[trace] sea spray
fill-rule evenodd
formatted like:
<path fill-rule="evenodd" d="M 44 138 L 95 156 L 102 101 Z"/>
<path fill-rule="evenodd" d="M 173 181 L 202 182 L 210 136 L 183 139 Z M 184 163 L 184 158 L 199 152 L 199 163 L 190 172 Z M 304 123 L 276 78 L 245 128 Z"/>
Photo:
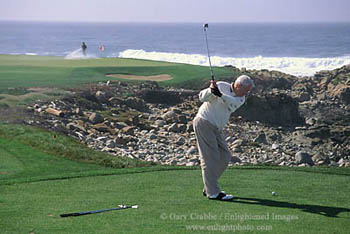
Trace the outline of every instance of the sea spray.
<path fill-rule="evenodd" d="M 82 50 L 81 48 L 76 50 L 75 50 L 72 52 L 71 52 L 65 56 L 65 59 L 85 59 L 98 58 L 94 55 L 88 54 L 84 55 Z"/>
<path fill-rule="evenodd" d="M 348 64 L 350 64 L 350 56 L 337 57 L 331 58 L 314 58 L 292 57 L 267 57 L 259 56 L 248 58 L 240 58 L 228 57 L 212 56 L 211 59 L 212 65 L 219 66 L 231 65 L 239 68 L 256 69 L 258 70 L 263 69 L 274 70 L 279 71 L 297 76 L 313 76 L 317 71 L 324 70 L 332 70 Z M 190 64 L 196 65 L 209 66 L 209 62 L 206 55 L 177 53 L 157 52 L 149 52 L 142 50 L 137 50 L 129 49 L 119 53 L 118 57 L 125 58 L 130 58 L 143 59 L 172 62 Z"/>

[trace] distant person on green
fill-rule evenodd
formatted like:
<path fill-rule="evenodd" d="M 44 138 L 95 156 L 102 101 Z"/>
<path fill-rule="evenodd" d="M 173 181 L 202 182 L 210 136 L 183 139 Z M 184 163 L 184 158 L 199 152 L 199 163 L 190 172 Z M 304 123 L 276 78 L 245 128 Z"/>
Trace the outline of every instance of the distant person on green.
<path fill-rule="evenodd" d="M 82 41 L 82 47 L 81 45 L 83 55 L 86 56 L 86 52 L 87 46 L 84 41 L 83 43 Z"/>

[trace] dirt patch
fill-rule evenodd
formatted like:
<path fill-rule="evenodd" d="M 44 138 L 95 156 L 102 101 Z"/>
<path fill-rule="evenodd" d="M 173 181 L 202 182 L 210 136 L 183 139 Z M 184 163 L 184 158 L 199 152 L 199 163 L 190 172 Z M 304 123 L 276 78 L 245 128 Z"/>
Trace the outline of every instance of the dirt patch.
<path fill-rule="evenodd" d="M 158 81 L 162 81 L 171 80 L 172 78 L 171 76 L 167 74 L 163 74 L 150 76 L 142 76 L 134 75 L 116 74 L 108 74 L 105 76 L 113 78 L 118 78 L 132 80 L 143 80 Z"/>

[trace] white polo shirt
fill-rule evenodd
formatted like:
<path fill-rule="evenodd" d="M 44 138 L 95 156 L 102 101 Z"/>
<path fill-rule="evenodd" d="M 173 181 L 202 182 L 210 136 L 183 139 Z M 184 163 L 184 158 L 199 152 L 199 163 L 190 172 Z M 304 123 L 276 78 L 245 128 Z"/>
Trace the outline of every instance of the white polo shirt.
<path fill-rule="evenodd" d="M 240 106 L 244 104 L 245 100 L 245 97 L 239 97 L 235 95 L 234 91 L 231 92 L 230 87 L 232 85 L 226 82 L 220 81 L 216 83 L 222 95 L 221 97 L 216 96 L 211 93 L 211 89 L 209 88 L 202 90 L 199 95 L 199 100 L 203 103 L 199 109 L 197 116 L 204 119 L 208 121 L 215 126 L 221 131 L 227 123 L 230 117 L 231 113 L 237 110 Z"/>

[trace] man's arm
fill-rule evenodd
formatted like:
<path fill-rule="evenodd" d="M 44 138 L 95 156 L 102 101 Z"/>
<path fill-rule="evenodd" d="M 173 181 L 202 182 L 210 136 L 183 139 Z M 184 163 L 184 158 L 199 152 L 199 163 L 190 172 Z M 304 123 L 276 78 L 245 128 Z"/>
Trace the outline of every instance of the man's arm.
<path fill-rule="evenodd" d="M 210 88 L 209 88 L 202 90 L 199 94 L 199 100 L 202 102 L 210 101 L 214 99 L 215 97 L 212 93 Z"/>
<path fill-rule="evenodd" d="M 223 93 L 221 97 L 224 102 L 227 106 L 230 111 L 233 112 L 237 109 L 244 103 L 245 99 L 245 97 L 237 98 L 239 97 L 233 97 L 229 95 L 227 95 Z"/>

